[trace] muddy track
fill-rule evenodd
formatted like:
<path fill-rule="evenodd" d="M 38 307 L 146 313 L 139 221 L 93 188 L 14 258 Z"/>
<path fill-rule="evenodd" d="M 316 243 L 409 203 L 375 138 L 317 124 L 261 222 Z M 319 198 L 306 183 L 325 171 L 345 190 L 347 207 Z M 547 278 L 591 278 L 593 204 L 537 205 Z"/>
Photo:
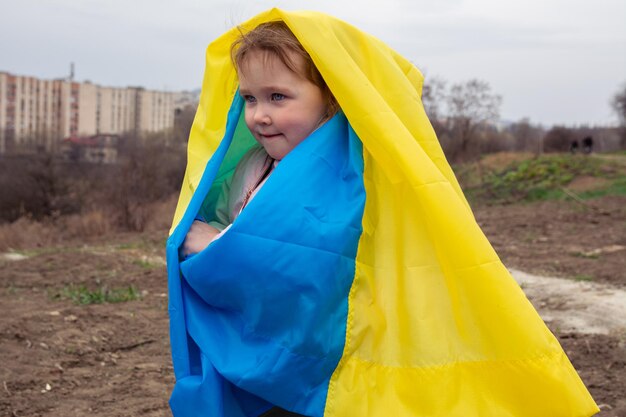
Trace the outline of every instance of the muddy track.
<path fill-rule="evenodd" d="M 570 332 L 584 334 L 626 335 L 626 290 L 611 285 L 560 278 L 535 275 L 512 269 L 511 273 L 535 307 L 543 319 L 560 332 Z"/>

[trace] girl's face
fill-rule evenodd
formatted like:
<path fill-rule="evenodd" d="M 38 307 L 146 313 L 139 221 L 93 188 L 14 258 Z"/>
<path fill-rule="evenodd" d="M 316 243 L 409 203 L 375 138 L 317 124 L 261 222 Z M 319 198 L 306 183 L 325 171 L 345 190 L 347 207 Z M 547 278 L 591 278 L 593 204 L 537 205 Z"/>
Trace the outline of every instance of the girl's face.
<path fill-rule="evenodd" d="M 280 160 L 314 131 L 325 117 L 327 110 L 321 89 L 302 76 L 293 72 L 277 58 L 260 51 L 250 51 L 245 63 L 239 70 L 240 94 L 245 99 L 245 119 L 247 126 L 255 138 L 272 158 Z M 303 58 L 294 54 L 292 58 L 300 68 L 304 67 Z"/>

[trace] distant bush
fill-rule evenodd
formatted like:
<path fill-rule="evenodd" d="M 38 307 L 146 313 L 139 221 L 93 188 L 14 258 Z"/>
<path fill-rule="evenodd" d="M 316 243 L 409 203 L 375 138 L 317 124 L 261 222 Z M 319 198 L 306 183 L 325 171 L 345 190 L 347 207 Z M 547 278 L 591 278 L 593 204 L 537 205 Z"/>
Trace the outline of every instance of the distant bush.
<path fill-rule="evenodd" d="M 23 156 L 3 157 L 0 166 L 0 208 L 0 221 L 13 221 L 25 215 L 37 220 L 56 215 L 74 213 L 80 209 L 80 201 L 72 197 L 71 183 L 73 179 L 73 173 L 65 167 L 51 154 L 44 153 Z"/>
<path fill-rule="evenodd" d="M 0 224 L 0 252 L 21 250 L 52 246 L 62 243 L 68 240 L 79 239 L 83 241 L 99 238 L 113 232 L 126 230 L 119 226 L 118 218 L 111 209 L 95 209 L 78 214 L 74 214 L 39 220 L 35 220 L 28 216 L 24 216 L 13 222 Z M 145 211 L 149 214 L 144 225 L 144 230 L 161 231 L 165 237 L 171 222 L 177 200 L 176 194 L 172 194 L 169 198 L 146 204 Z"/>
<path fill-rule="evenodd" d="M 576 141 L 579 139 L 577 133 L 572 129 L 562 126 L 555 126 L 547 132 L 544 138 L 544 151 L 549 152 L 565 152 L 569 150 L 571 143 Z"/>
<path fill-rule="evenodd" d="M 159 202 L 166 202 L 171 207 L 172 196 L 178 193 L 184 175 L 186 155 L 184 146 L 169 144 L 163 140 L 142 141 L 129 137 L 118 151 L 118 164 L 94 164 L 65 161 L 49 152 L 2 156 L 0 168 L 0 224 L 14 222 L 19 219 L 67 228 L 63 233 L 81 236 L 91 236 L 115 230 L 141 231 L 155 221 L 151 219 Z M 7 242 L 16 240 L 6 236 Z M 163 216 L 163 210 L 159 209 L 159 214 Z"/>
<path fill-rule="evenodd" d="M 5 252 L 9 250 L 14 250 L 47 246 L 58 241 L 58 234 L 57 229 L 51 222 L 41 221 L 36 221 L 26 216 L 24 216 L 11 223 L 0 224 L 0 252 Z"/>
<path fill-rule="evenodd" d="M 150 216 L 147 203 L 158 201 L 166 198 L 179 191 L 185 168 L 185 155 L 184 148 L 167 146 L 162 143 L 149 143 L 139 144 L 135 142 L 122 149 L 120 153 L 121 160 L 109 174 L 109 181 L 102 186 L 101 192 L 102 204 L 110 206 L 113 210 L 118 226 L 128 231 L 140 231 L 145 228 Z"/>

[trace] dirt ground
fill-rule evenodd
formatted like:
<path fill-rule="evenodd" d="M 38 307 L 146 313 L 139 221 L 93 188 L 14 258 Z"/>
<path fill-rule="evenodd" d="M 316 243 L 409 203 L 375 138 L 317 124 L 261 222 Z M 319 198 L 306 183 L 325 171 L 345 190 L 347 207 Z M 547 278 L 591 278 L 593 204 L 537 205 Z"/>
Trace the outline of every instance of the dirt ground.
<path fill-rule="evenodd" d="M 173 381 L 169 350 L 164 246 L 166 231 L 134 235 L 118 235 L 88 242 L 69 242 L 55 247 L 41 248 L 23 253 L 0 256 L 0 356 L 0 416 L 170 416 L 167 402 Z M 569 201 L 475 207 L 476 218 L 507 266 L 535 274 L 555 276 L 622 290 L 626 288 L 626 198 L 606 197 L 585 204 Z M 626 417 L 626 332 L 613 330 L 600 334 L 563 330 L 554 322 L 547 323 L 559 339 L 574 365 L 601 408 L 600 417 Z M 68 298 L 71 291 L 82 285 L 90 289 L 136 287 L 138 298 L 128 302 L 78 305 Z M 532 300 L 540 310 L 561 308 L 558 297 Z"/>
<path fill-rule="evenodd" d="M 608 298 L 617 291 L 626 289 L 626 198 L 613 196 L 581 202 L 571 201 L 545 201 L 536 203 L 495 206 L 480 206 L 474 208 L 476 219 L 502 259 L 507 266 L 536 274 L 567 278 L 589 286 L 597 283 Z M 557 337 L 602 411 L 596 416 L 607 417 L 626 417 L 626 328 L 617 325 L 604 334 L 571 331 L 563 328 L 561 322 L 546 320 L 549 327 Z M 565 309 L 564 297 L 556 294 L 537 293 L 534 298 L 526 291 L 534 305 L 546 319 L 544 312 L 550 313 Z M 624 322 L 624 316 L 611 318 L 610 311 L 607 307 L 607 321 Z M 622 301 L 622 312 L 625 307 Z"/>

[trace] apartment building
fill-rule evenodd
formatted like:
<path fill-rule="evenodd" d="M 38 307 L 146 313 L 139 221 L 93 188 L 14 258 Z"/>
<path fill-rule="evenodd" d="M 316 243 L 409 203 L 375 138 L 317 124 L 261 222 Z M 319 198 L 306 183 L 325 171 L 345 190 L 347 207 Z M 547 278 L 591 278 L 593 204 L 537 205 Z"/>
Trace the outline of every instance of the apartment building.
<path fill-rule="evenodd" d="M 137 135 L 163 131 L 174 127 L 175 103 L 178 93 L 154 91 L 138 87 L 117 88 L 101 86 L 87 82 L 80 83 L 65 79 L 44 80 L 33 77 L 15 75 L 5 72 L 0 72 L 0 154 L 19 147 L 42 148 L 53 151 L 57 150 L 62 139 L 98 135 L 117 135 L 131 132 Z"/>
<path fill-rule="evenodd" d="M 175 110 L 174 105 L 176 93 L 173 93 L 137 89 L 136 96 L 136 127 L 138 131 L 146 133 L 152 133 L 161 131 L 173 127 L 174 123 Z"/>
<path fill-rule="evenodd" d="M 0 152 L 5 152 L 7 148 L 24 137 L 28 137 L 32 145 L 44 145 L 49 142 L 59 128 L 62 119 L 56 115 L 61 115 L 57 91 L 61 87 L 56 81 L 40 80 L 33 77 L 21 77 L 6 73 L 0 73 Z"/>

